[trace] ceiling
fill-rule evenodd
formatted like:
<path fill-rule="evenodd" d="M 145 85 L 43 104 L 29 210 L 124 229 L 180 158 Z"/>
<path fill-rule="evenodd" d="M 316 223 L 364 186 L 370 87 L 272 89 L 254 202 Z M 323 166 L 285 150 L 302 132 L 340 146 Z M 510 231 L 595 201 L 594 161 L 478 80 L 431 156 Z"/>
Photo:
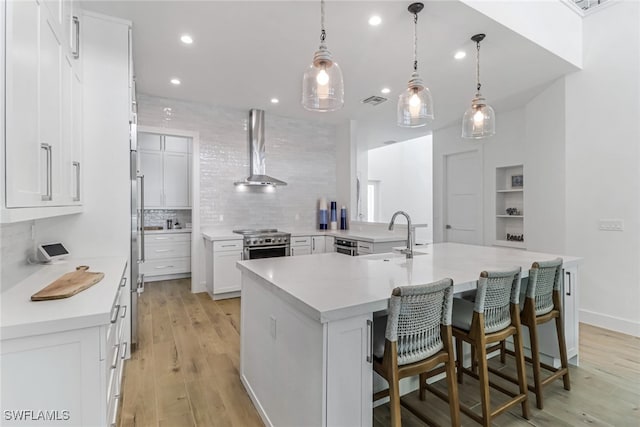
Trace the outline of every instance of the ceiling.
<path fill-rule="evenodd" d="M 337 123 L 352 119 L 389 124 L 390 131 L 395 125 L 397 95 L 404 89 L 412 71 L 413 31 L 412 17 L 407 10 L 408 1 L 328 1 L 326 7 L 327 44 L 343 71 L 345 88 L 345 106 L 339 112 L 319 113 L 305 111 L 300 104 L 302 76 L 319 44 L 320 1 L 141 1 L 86 1 L 82 5 L 86 9 L 133 21 L 134 59 L 138 92 L 153 95 L 244 109 L 261 108 L 271 114 Z M 459 121 L 475 92 L 475 46 L 469 37 L 480 32 L 488 34 L 481 49 L 481 77 L 484 95 L 498 112 L 521 106 L 552 81 L 577 69 L 569 63 L 460 2 L 450 1 L 427 1 L 419 17 L 419 71 L 433 95 L 436 119 L 430 128 L 436 129 Z M 377 106 L 361 104 L 361 100 L 372 95 L 382 95 L 379 90 L 385 86 L 391 88 L 388 101 Z M 193 36 L 194 43 L 188 47 L 178 40 L 184 32 Z M 368 19 L 373 13 L 383 18 L 378 27 L 369 26 Z M 465 59 L 457 60 L 452 56 L 459 48 L 468 52 Z M 181 78 L 182 84 L 176 87 L 168 82 L 173 77 Z M 276 105 L 269 103 L 274 96 L 281 101 Z"/>

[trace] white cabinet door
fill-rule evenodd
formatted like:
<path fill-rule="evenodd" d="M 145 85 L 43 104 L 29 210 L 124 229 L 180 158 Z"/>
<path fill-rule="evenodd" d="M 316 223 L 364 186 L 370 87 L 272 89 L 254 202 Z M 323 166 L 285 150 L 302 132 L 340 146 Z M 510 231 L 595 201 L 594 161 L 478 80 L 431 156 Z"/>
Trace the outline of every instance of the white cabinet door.
<path fill-rule="evenodd" d="M 161 151 L 162 147 L 161 139 L 161 135 L 145 133 L 141 132 L 137 134 L 138 150 L 151 151 Z"/>
<path fill-rule="evenodd" d="M 140 168 L 141 174 L 144 175 L 144 208 L 159 208 L 163 206 L 163 189 L 162 152 L 158 151 L 139 151 Z"/>
<path fill-rule="evenodd" d="M 82 93 L 82 82 L 78 73 L 74 72 L 72 78 L 72 88 L 71 135 L 72 140 L 71 145 L 72 179 L 71 177 L 73 196 L 73 202 L 76 204 L 82 204 L 83 199 L 82 195 L 83 191 L 82 185 L 83 181 L 83 148 L 82 134 L 83 130 L 82 125 L 83 121 L 82 110 L 83 112 Z"/>
<path fill-rule="evenodd" d="M 308 255 L 312 253 L 311 246 L 307 245 L 305 246 L 292 246 L 290 249 L 290 255 L 293 256 Z"/>
<path fill-rule="evenodd" d="M 233 250 L 235 251 L 217 252 L 213 252 L 213 293 L 218 294 L 228 292 L 240 291 L 241 287 L 241 272 L 236 267 L 236 261 L 241 260 L 242 258 L 242 250 Z"/>
<path fill-rule="evenodd" d="M 61 116 L 61 145 L 62 157 L 61 172 L 64 185 L 62 196 L 60 200 L 65 204 L 72 204 L 75 198 L 75 168 L 73 164 L 73 126 L 72 122 L 73 108 L 73 68 L 71 60 L 68 56 L 64 56 L 62 62 L 61 89 L 61 103 L 62 107 Z"/>
<path fill-rule="evenodd" d="M 42 205 L 41 177 L 47 173 L 41 168 L 47 166 L 42 162 L 41 148 L 38 132 L 38 83 L 39 43 L 38 37 L 40 24 L 39 13 L 40 6 L 34 1 L 6 2 L 6 5 L 6 109 L 6 140 L 5 144 L 6 164 L 6 207 L 29 207 Z"/>
<path fill-rule="evenodd" d="M 190 185 L 189 174 L 189 153 L 178 153 L 165 151 L 163 154 L 163 172 L 164 200 L 164 206 L 170 208 L 189 207 L 189 189 Z"/>
<path fill-rule="evenodd" d="M 329 253 L 331 252 L 335 252 L 335 238 L 332 236 L 325 236 L 325 252 Z"/>
<path fill-rule="evenodd" d="M 328 324 L 327 359 L 326 364 L 332 369 L 327 369 L 327 382 L 326 386 L 327 406 L 327 426 L 368 426 L 372 424 L 372 398 L 373 382 L 372 347 L 373 331 L 372 316 L 369 314 L 327 323 Z"/>
<path fill-rule="evenodd" d="M 326 245 L 325 236 L 312 236 L 311 239 L 311 253 L 314 254 L 325 253 L 326 251 Z"/>

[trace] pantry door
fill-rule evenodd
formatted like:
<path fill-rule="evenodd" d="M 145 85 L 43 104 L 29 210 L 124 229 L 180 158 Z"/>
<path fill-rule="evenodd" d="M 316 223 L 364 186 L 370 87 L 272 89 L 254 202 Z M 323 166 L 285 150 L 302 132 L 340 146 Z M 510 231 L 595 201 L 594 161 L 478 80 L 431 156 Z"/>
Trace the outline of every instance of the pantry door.
<path fill-rule="evenodd" d="M 445 189 L 444 234 L 444 241 L 451 242 L 481 245 L 483 243 L 482 228 L 482 157 L 479 150 L 475 150 L 445 155 Z"/>

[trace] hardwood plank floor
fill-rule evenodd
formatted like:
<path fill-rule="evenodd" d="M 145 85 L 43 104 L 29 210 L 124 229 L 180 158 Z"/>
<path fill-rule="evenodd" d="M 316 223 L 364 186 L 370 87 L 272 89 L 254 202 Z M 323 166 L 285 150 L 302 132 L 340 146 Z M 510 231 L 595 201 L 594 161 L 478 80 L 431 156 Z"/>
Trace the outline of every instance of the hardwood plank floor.
<path fill-rule="evenodd" d="M 137 349 L 125 366 L 120 426 L 259 426 L 263 425 L 239 378 L 239 356 L 240 306 L 239 299 L 212 301 L 207 294 L 191 294 L 189 279 L 148 283 L 138 303 L 139 341 Z M 581 324 L 580 335 L 581 367 L 571 367 L 572 390 L 568 392 L 563 389 L 561 380 L 545 387 L 545 409 L 541 411 L 535 408 L 535 397 L 530 393 L 531 420 L 521 418 L 519 406 L 497 418 L 494 426 L 574 426 L 584 424 L 596 426 L 640 426 L 640 339 L 587 325 Z M 428 392 L 426 401 L 420 401 L 416 392 L 403 397 L 405 402 L 426 413 L 441 425 L 448 425 L 448 406 Z M 460 397 L 468 406 L 479 406 L 478 382 L 465 376 L 465 383 L 460 386 Z M 383 405 L 374 409 L 374 427 L 390 426 L 388 405 Z M 418 418 L 402 408 L 403 426 L 423 426 Z M 495 368 L 515 371 L 512 362 L 503 367 L 496 359 L 490 361 Z M 462 425 L 478 425 L 462 414 Z M 441 380 L 436 386 L 446 392 L 446 384 Z M 497 404 L 503 397 L 496 393 L 492 398 Z"/>

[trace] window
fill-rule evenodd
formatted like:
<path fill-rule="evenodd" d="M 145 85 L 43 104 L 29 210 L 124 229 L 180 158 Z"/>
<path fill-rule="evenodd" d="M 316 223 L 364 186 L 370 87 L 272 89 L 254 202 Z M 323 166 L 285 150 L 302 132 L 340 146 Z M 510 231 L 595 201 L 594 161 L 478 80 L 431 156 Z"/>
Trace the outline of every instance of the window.
<path fill-rule="evenodd" d="M 367 190 L 367 222 L 375 222 L 380 215 L 379 208 L 379 181 L 368 181 Z"/>

